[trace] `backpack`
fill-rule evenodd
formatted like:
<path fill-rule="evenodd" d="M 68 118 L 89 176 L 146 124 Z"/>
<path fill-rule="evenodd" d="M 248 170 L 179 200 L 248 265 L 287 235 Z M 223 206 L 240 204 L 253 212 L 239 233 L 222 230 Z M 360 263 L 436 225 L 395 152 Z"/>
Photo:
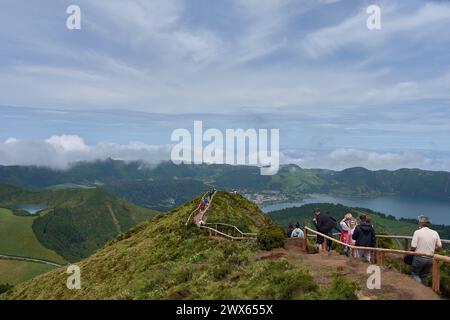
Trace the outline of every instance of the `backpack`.
<path fill-rule="evenodd" d="M 414 255 L 405 255 L 404 258 L 404 263 L 408 265 L 412 265 L 414 257 Z"/>

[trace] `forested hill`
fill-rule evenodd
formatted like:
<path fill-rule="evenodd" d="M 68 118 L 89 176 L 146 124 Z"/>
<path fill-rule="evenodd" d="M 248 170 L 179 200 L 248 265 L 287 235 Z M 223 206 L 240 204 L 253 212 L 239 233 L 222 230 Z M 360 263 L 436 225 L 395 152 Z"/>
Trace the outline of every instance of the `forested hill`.
<path fill-rule="evenodd" d="M 113 195 L 99 188 L 83 189 L 73 189 L 37 191 L 28 191 L 0 184 L 0 208 L 7 208 L 19 216 L 31 216 L 22 210 L 15 209 L 19 206 L 30 204 L 46 207 L 33 218 L 32 230 L 39 242 L 49 249 L 53 250 L 68 261 L 75 261 L 88 256 L 111 239 L 133 227 L 138 223 L 155 215 L 156 211 L 135 205 L 125 200 L 119 199 Z M 16 232 L 12 228 L 11 232 Z"/>
<path fill-rule="evenodd" d="M 174 200 L 176 206 L 197 192 L 202 183 L 225 189 L 238 189 L 253 192 L 259 192 L 265 190 L 279 191 L 291 197 L 309 193 L 323 193 L 345 195 L 373 196 L 390 194 L 428 198 L 450 199 L 450 173 L 443 171 L 427 171 L 416 169 L 403 169 L 392 171 L 385 170 L 373 171 L 362 168 L 352 168 L 340 171 L 316 169 L 304 169 L 294 165 L 286 165 L 281 167 L 277 175 L 271 176 L 261 176 L 259 168 L 248 166 L 213 165 L 178 165 L 168 162 L 153 166 L 139 162 L 128 162 L 112 160 L 76 163 L 64 171 L 38 167 L 0 166 L 0 183 L 33 189 L 48 188 L 57 188 L 102 185 L 111 192 L 143 205 L 153 204 L 154 201 L 136 193 L 131 194 L 135 189 L 160 186 L 163 193 L 169 194 L 177 185 L 184 185 L 177 193 L 165 197 L 166 200 L 187 192 L 182 199 Z M 185 190 L 189 183 L 195 187 L 191 194 Z M 181 184 L 179 179 L 190 182 Z"/>

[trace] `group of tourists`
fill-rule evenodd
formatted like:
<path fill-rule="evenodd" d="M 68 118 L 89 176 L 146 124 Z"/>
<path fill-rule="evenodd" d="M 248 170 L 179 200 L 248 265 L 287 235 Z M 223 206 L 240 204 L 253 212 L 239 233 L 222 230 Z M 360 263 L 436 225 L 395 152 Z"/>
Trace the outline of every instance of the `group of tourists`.
<path fill-rule="evenodd" d="M 313 223 L 316 229 L 319 233 L 316 239 L 316 245 L 319 252 L 334 250 L 334 243 L 329 238 L 326 242 L 324 235 L 334 239 L 333 231 L 337 231 L 340 235 L 339 240 L 342 243 L 358 247 L 372 248 L 376 246 L 376 233 L 370 217 L 362 213 L 357 220 L 351 213 L 346 213 L 341 221 L 338 224 L 336 220 L 329 212 L 322 213 L 320 209 L 316 208 L 313 213 L 314 214 Z M 442 244 L 439 235 L 436 231 L 430 229 L 430 219 L 425 216 L 418 216 L 419 229 L 414 233 L 411 245 L 411 251 L 425 255 L 407 255 L 405 258 L 405 263 L 410 264 L 413 278 L 419 282 L 423 282 L 427 277 L 433 265 L 433 258 L 431 257 L 434 253 L 442 248 Z M 368 262 L 372 262 L 372 249 L 360 249 L 354 250 L 344 245 L 342 249 L 345 255 L 360 258 Z M 291 238 L 304 238 L 304 233 L 298 222 L 295 227 L 291 224 L 286 230 L 287 236 Z"/>
<path fill-rule="evenodd" d="M 216 190 L 217 189 L 213 188 L 208 191 L 208 193 L 203 197 L 202 198 L 200 204 L 200 211 L 205 211 L 205 209 L 207 209 L 214 194 L 215 194 Z"/>
<path fill-rule="evenodd" d="M 333 238 L 333 231 L 336 230 L 340 235 L 340 242 L 353 246 L 370 247 L 375 247 L 376 243 L 376 238 L 375 231 L 370 218 L 363 214 L 359 218 L 359 222 L 353 217 L 351 213 L 346 213 L 343 218 L 338 224 L 335 218 L 332 217 L 329 212 L 321 213 L 321 209 L 317 208 L 314 211 L 314 217 L 313 222 L 317 231 L 330 237 Z M 353 252 L 348 246 L 343 246 L 343 252 L 347 255 L 362 258 L 370 262 L 371 260 L 371 250 L 356 250 Z M 327 245 L 326 248 L 324 247 L 325 239 L 322 235 L 317 235 L 316 245 L 319 251 L 327 250 L 328 251 L 333 250 L 334 246 L 333 242 L 330 240 L 326 241 Z"/>

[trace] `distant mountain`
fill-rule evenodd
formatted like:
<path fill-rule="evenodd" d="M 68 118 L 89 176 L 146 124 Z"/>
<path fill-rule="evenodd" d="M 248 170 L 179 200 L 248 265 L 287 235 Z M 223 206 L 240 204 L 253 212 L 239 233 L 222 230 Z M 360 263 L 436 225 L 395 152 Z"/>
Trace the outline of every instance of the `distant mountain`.
<path fill-rule="evenodd" d="M 169 178 L 168 179 L 150 180 L 135 180 L 117 181 L 104 185 L 104 189 L 110 192 L 118 197 L 123 198 L 138 205 L 151 208 L 160 211 L 167 211 L 179 206 L 211 187 L 200 181 L 190 178 L 183 178 L 179 179 Z"/>
<path fill-rule="evenodd" d="M 166 162 L 153 166 L 140 162 L 127 162 L 115 160 L 76 163 L 67 170 L 61 171 L 37 167 L 0 166 L 0 182 L 24 188 L 34 189 L 51 188 L 58 189 L 80 187 L 89 187 L 101 185 L 115 195 L 148 207 L 162 209 L 172 209 L 197 193 L 201 188 L 212 186 L 229 190 L 238 189 L 243 192 L 277 191 L 289 199 L 298 199 L 309 193 L 322 193 L 346 196 L 365 196 L 398 195 L 427 198 L 450 199 L 450 173 L 442 171 L 427 171 L 416 169 L 403 169 L 392 171 L 384 170 L 372 171 L 362 168 L 351 168 L 340 171 L 317 169 L 304 169 L 294 165 L 283 165 L 276 176 L 261 176 L 259 168 L 248 166 L 214 165 L 176 165 L 170 162 Z"/>
<path fill-rule="evenodd" d="M 39 213 L 39 217 L 33 221 L 32 228 L 38 240 L 46 247 L 54 251 L 69 261 L 75 261 L 88 256 L 120 233 L 125 232 L 140 222 L 153 216 L 158 213 L 153 210 L 140 207 L 125 200 L 118 199 L 113 195 L 99 188 L 87 189 L 69 189 L 54 191 L 26 191 L 10 186 L 0 185 L 0 207 L 13 208 L 18 205 L 29 204 L 44 205 L 47 209 Z M 9 189 L 8 193 L 2 192 Z"/>

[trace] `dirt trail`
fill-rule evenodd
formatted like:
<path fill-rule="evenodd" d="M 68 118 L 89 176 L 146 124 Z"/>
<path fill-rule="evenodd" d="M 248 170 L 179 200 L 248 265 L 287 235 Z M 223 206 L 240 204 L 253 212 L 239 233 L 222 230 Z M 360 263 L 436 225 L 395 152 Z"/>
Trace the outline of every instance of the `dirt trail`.
<path fill-rule="evenodd" d="M 209 201 L 208 206 L 205 207 L 203 211 L 202 211 L 199 207 L 198 212 L 193 218 L 194 221 L 196 225 L 199 225 L 199 222 L 202 221 L 206 223 L 207 217 L 206 213 L 211 205 L 215 195 L 215 192 L 210 199 L 209 197 Z"/>
<path fill-rule="evenodd" d="M 110 213 L 113 223 L 115 226 L 116 229 L 118 233 L 119 234 L 123 233 L 122 232 L 120 224 L 118 220 L 115 215 L 114 211 L 113 211 L 111 206 L 108 202 L 107 207 Z"/>
<path fill-rule="evenodd" d="M 441 298 L 430 288 L 418 283 L 408 275 L 382 267 L 381 270 L 381 289 L 377 290 L 371 290 L 367 289 L 366 282 L 368 277 L 367 268 L 369 264 L 354 258 L 349 258 L 334 252 L 329 253 L 325 252 L 317 254 L 308 254 L 303 251 L 301 247 L 301 239 L 288 239 L 287 245 L 286 249 L 279 248 L 269 251 L 259 252 L 256 257 L 258 259 L 277 259 L 283 257 L 293 264 L 304 266 L 312 273 L 316 281 L 320 284 L 329 284 L 331 280 L 331 276 L 334 272 L 339 271 L 350 279 L 360 283 L 361 290 L 358 294 L 359 299 L 363 300 L 368 299 L 421 300 L 438 300 Z"/>

